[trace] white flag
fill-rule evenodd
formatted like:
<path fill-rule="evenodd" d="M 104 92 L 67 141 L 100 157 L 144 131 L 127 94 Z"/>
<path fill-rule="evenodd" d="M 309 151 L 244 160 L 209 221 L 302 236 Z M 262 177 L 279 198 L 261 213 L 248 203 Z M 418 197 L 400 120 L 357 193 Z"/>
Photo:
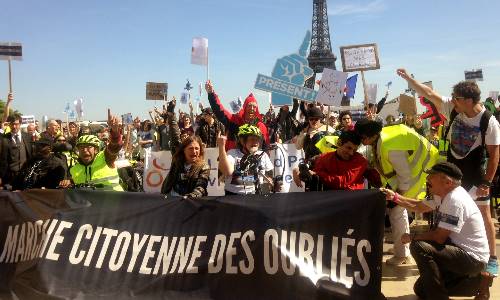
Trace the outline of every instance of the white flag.
<path fill-rule="evenodd" d="M 368 103 L 377 103 L 377 95 L 378 85 L 376 84 L 368 84 L 366 85 L 367 91 Z"/>
<path fill-rule="evenodd" d="M 208 40 L 207 38 L 199 37 L 194 37 L 193 40 L 192 44 L 191 61 L 192 64 L 203 65 L 208 65 Z"/>
<path fill-rule="evenodd" d="M 83 99 L 81 98 L 78 99 L 74 101 L 75 110 L 77 114 L 78 118 L 82 118 L 83 116 Z"/>

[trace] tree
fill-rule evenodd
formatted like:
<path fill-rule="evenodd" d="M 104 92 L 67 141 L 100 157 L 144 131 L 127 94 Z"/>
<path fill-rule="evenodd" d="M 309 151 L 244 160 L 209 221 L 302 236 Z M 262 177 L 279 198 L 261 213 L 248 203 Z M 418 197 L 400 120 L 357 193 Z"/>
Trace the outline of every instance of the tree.
<path fill-rule="evenodd" d="M 0 116 L 2 116 L 4 115 L 4 111 L 6 104 L 6 102 L 4 100 L 0 99 Z M 18 116 L 22 115 L 22 113 L 16 110 L 10 109 L 9 115 Z"/>

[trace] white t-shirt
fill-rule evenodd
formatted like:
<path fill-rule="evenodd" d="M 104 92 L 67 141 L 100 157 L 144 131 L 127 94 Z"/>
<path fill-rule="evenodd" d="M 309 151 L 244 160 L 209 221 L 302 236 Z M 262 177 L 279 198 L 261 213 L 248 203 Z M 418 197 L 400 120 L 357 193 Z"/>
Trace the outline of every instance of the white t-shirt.
<path fill-rule="evenodd" d="M 229 164 L 234 166 L 234 170 L 232 175 L 226 176 L 225 181 L 225 190 L 233 193 L 242 194 L 255 194 L 255 184 L 253 172 L 252 170 L 242 170 L 241 167 L 240 162 L 244 155 L 239 149 L 232 149 L 227 152 L 227 157 Z M 262 155 L 259 162 L 259 166 L 261 167 L 261 171 L 259 175 L 259 179 L 262 184 L 263 178 L 261 173 L 268 171 L 273 170 L 273 165 L 267 153 L 261 151 L 257 151 L 254 155 L 258 156 Z"/>
<path fill-rule="evenodd" d="M 436 223 L 438 227 L 451 231 L 449 236 L 452 242 L 477 260 L 482 262 L 487 263 L 490 255 L 488 242 L 482 216 L 477 206 L 465 189 L 461 187 L 457 187 L 442 199 L 435 197 L 434 200 L 426 201 L 425 204 L 434 209 L 438 209 Z"/>
<path fill-rule="evenodd" d="M 453 122 L 447 137 L 450 142 L 451 152 L 454 157 L 458 159 L 462 159 L 468 155 L 474 149 L 481 145 L 482 141 L 480 127 L 480 121 L 483 114 L 487 109 L 483 106 L 482 111 L 472 118 L 469 118 L 463 113 L 458 114 Z M 500 145 L 500 125 L 494 116 L 491 116 L 485 136 L 485 145 Z M 450 97 L 442 97 L 443 101 L 442 112 L 448 120 L 454 107 Z"/>

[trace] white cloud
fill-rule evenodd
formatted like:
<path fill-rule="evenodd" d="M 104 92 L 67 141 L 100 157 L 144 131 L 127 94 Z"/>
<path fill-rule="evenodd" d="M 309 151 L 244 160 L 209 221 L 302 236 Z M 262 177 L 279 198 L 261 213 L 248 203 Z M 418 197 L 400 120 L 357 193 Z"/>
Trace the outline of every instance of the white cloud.
<path fill-rule="evenodd" d="M 383 12 L 387 9 L 386 5 L 385 0 L 375 0 L 367 3 L 358 2 L 354 3 L 338 4 L 333 6 L 328 9 L 328 15 L 366 15 Z"/>

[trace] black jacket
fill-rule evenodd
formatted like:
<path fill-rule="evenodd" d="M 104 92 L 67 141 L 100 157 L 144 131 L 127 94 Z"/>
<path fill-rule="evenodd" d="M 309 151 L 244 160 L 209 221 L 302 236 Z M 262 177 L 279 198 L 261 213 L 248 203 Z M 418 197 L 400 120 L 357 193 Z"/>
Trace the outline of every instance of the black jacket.
<path fill-rule="evenodd" d="M 23 145 L 26 150 L 26 160 L 24 161 L 20 160 L 19 146 L 12 140 L 12 133 L 8 133 L 0 137 L 0 178 L 2 178 L 2 184 L 9 183 L 15 177 L 16 173 L 20 170 L 24 163 L 32 158 L 33 151 L 33 147 L 32 138 L 29 134 L 25 133 L 20 133 Z"/>

